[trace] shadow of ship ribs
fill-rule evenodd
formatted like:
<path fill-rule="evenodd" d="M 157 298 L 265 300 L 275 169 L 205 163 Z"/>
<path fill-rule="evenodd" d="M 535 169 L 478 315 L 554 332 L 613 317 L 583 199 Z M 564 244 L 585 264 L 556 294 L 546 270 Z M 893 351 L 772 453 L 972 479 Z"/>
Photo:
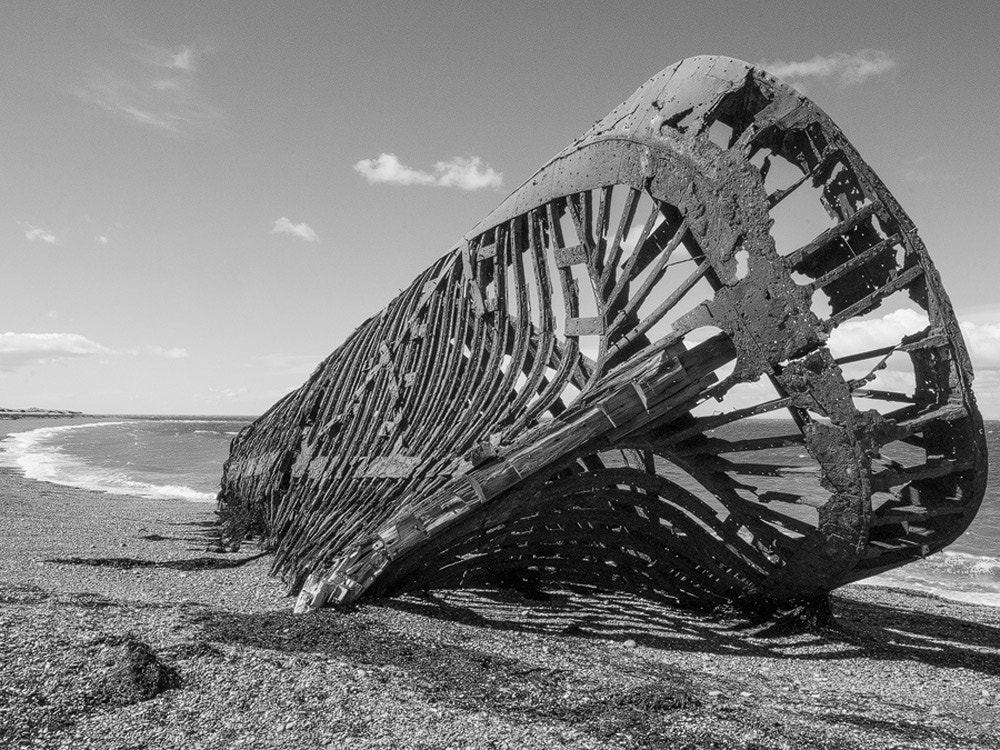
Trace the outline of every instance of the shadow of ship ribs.
<path fill-rule="evenodd" d="M 225 466 L 219 509 L 232 534 L 259 530 L 275 551 L 274 568 L 299 593 L 297 610 L 435 587 L 463 587 L 513 581 L 580 583 L 700 608 L 726 602 L 760 610 L 821 597 L 836 587 L 904 564 L 945 547 L 969 525 L 983 497 L 986 457 L 982 424 L 971 389 L 972 369 L 949 301 L 911 220 L 833 122 L 807 98 L 745 62 L 698 56 L 665 69 L 526 181 L 379 314 L 366 321 L 295 390 L 237 436 Z M 873 347 L 835 352 L 834 339 L 868 316 L 899 310 L 902 303 L 926 326 Z M 765 414 L 791 417 L 784 435 L 733 439 L 731 426 Z M 909 380 L 904 390 L 873 387 L 888 370 Z M 796 449 L 807 465 L 775 464 L 773 454 Z"/>

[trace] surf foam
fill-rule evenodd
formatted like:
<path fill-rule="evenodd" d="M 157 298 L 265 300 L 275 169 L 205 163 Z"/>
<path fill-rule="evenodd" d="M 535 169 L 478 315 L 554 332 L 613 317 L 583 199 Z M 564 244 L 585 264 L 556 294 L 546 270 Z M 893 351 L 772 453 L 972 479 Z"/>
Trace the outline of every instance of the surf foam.
<path fill-rule="evenodd" d="M 880 585 L 911 589 L 961 602 L 1000 607 L 1000 558 L 945 550 L 927 558 L 858 582 L 861 585 Z"/>
<path fill-rule="evenodd" d="M 212 502 L 217 498 L 215 493 L 201 491 L 182 485 L 150 483 L 136 480 L 119 471 L 93 466 L 67 453 L 57 444 L 53 444 L 61 433 L 77 430 L 121 426 L 128 422 L 99 422 L 43 428 L 21 433 L 11 433 L 1 443 L 3 464 L 19 469 L 24 476 L 29 479 L 116 495 L 128 495 L 151 499 L 177 499 L 195 502 Z"/>

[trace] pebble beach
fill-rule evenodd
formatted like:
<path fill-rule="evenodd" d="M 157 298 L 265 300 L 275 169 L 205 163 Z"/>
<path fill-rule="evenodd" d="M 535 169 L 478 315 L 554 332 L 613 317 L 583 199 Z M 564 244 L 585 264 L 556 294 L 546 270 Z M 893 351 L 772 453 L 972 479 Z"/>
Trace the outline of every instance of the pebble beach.
<path fill-rule="evenodd" d="M 543 599 L 511 591 L 434 592 L 295 616 L 281 582 L 268 576 L 269 555 L 249 544 L 234 552 L 216 552 L 213 504 L 103 494 L 29 480 L 12 468 L 0 468 L 0 748 L 741 748 L 1000 748 L 1000 608 L 960 603 L 913 591 L 866 586 L 841 588 L 833 597 L 835 627 L 807 629 L 791 622 L 751 623 L 732 614 L 692 614 L 622 595 L 586 596 L 577 591 L 547 591 Z M 141 653 L 154 678 L 144 694 L 121 689 L 123 655 Z M 0 419 L 0 435 L 69 421 Z"/>

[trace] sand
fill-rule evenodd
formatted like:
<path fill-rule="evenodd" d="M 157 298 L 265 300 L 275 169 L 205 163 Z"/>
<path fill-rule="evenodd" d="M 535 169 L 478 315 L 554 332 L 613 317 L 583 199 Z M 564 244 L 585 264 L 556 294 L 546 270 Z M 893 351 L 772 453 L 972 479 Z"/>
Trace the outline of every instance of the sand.
<path fill-rule="evenodd" d="M 148 500 L 94 493 L 27 480 L 10 468 L 0 470 L 0 747 L 131 748 L 917 748 L 1000 748 L 1000 609 L 964 604 L 904 590 L 851 586 L 834 593 L 835 629 L 803 630 L 782 624 L 754 625 L 731 616 L 705 617 L 622 596 L 585 597 L 572 591 L 554 592 L 539 602 L 513 592 L 441 592 L 295 616 L 280 582 L 268 577 L 269 558 L 249 544 L 237 553 L 213 553 L 213 504 Z M 147 646 L 159 675 L 145 700 L 118 689 L 128 658 Z M 60 424 L 67 420 L 0 421 L 0 434 Z"/>

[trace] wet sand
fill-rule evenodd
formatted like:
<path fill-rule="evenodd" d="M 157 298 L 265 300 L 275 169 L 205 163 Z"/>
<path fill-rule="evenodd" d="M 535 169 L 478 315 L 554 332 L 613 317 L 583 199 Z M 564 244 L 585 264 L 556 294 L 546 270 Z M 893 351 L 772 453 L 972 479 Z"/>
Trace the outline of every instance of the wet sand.
<path fill-rule="evenodd" d="M 133 748 L 507 748 L 1000 748 L 1000 609 L 964 604 L 904 590 L 854 586 L 834 593 L 835 628 L 813 631 L 688 614 L 625 596 L 586 597 L 564 590 L 537 602 L 514 592 L 454 592 L 371 602 L 354 608 L 294 616 L 280 582 L 268 577 L 269 558 L 250 545 L 235 553 L 212 553 L 214 505 L 101 494 L 27 480 L 12 468 L 0 468 L 0 747 Z M 175 678 L 155 697 L 122 705 L 94 687 L 107 684 L 124 640 L 145 643 Z M 74 422 L 70 420 L 0 420 L 0 434 Z"/>

